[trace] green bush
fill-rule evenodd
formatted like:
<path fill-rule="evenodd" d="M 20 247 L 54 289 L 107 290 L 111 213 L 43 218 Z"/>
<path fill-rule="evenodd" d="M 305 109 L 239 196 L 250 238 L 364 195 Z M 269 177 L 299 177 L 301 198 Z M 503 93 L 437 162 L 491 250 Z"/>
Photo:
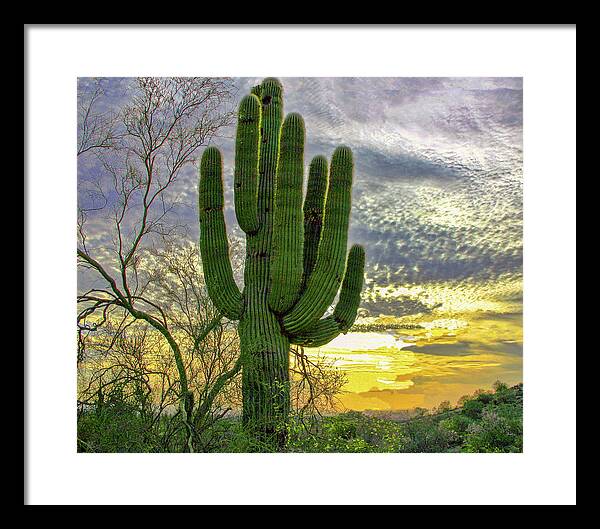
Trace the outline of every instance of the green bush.
<path fill-rule="evenodd" d="M 493 384 L 493 388 L 495 392 L 496 393 L 507 392 L 510 390 L 509 389 L 508 385 L 498 380 Z"/>
<path fill-rule="evenodd" d="M 494 394 L 485 392 L 486 393 L 481 393 L 477 395 L 477 400 L 485 405 L 489 404 L 493 402 L 495 397 Z"/>
<path fill-rule="evenodd" d="M 441 421 L 440 422 L 440 427 L 445 429 L 453 433 L 462 439 L 466 433 L 468 428 L 473 422 L 468 416 L 462 413 L 457 413 Z"/>
<path fill-rule="evenodd" d="M 271 441 L 258 439 L 250 429 L 243 425 L 240 417 L 225 417 L 215 422 L 211 427 L 206 429 L 202 434 L 199 441 L 201 443 L 200 448 L 202 452 L 227 453 L 267 453 L 277 451 L 277 442 L 275 438 Z"/>
<path fill-rule="evenodd" d="M 506 404 L 498 406 L 491 407 L 483 411 L 481 421 L 471 424 L 467 429 L 463 451 L 468 452 L 522 452 L 522 437 L 523 433 L 522 418 L 522 410 L 514 406 Z"/>
<path fill-rule="evenodd" d="M 434 416 L 409 420 L 403 425 L 405 435 L 407 439 L 403 447 L 403 452 L 420 453 L 448 452 L 459 445 L 461 440 L 458 434 L 444 427 Z"/>
<path fill-rule="evenodd" d="M 401 426 L 396 422 L 367 416 L 358 412 L 349 412 L 329 417 L 325 417 L 308 427 L 300 421 L 294 419 L 290 424 L 287 449 L 293 452 L 345 452 L 355 453 L 376 452 L 399 452 L 404 442 Z"/>
<path fill-rule="evenodd" d="M 446 402 L 439 405 L 437 413 L 427 413 L 424 409 L 405 422 L 373 417 L 354 411 L 326 417 L 292 415 L 286 427 L 287 441 L 285 451 L 326 453 L 331 452 L 359 453 L 382 452 L 522 452 L 522 384 L 511 388 L 498 382 L 493 393 L 480 391 L 461 400 L 463 406 L 451 410 Z M 185 444 L 185 431 L 177 416 L 156 418 L 117 398 L 113 398 L 79 414 L 78 421 L 78 452 L 181 452 Z M 272 452 L 280 450 L 275 442 L 259 440 L 242 423 L 239 417 L 223 417 L 200 431 L 197 441 L 197 450 L 207 452 Z"/>
<path fill-rule="evenodd" d="M 485 408 L 485 404 L 478 398 L 474 398 L 476 399 L 466 401 L 463 406 L 462 411 L 463 414 L 472 419 L 480 419 L 484 408 Z"/>
<path fill-rule="evenodd" d="M 153 451 L 155 439 L 152 432 L 140 414 L 125 404 L 119 403 L 104 406 L 81 413 L 78 419 L 78 452 L 148 452 Z"/>
<path fill-rule="evenodd" d="M 494 386 L 494 392 L 477 391 L 473 396 L 461 398 L 462 407 L 452 411 L 446 410 L 447 406 L 437 407 L 442 412 L 427 416 L 422 415 L 405 423 L 405 432 L 410 441 L 404 446 L 404 451 L 417 452 L 443 452 L 460 450 L 466 452 L 522 452 L 522 384 L 511 388 L 498 381 Z"/>

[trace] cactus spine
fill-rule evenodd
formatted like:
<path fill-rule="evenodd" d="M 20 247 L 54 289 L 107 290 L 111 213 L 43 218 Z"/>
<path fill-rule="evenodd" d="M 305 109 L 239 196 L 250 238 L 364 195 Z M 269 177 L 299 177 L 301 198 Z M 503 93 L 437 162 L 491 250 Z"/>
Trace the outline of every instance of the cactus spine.
<path fill-rule="evenodd" d="M 291 112 L 283 121 L 282 87 L 277 79 L 267 78 L 242 100 L 239 107 L 235 154 L 234 187 L 236 217 L 241 228 L 246 234 L 246 256 L 243 294 L 238 288 L 233 278 L 223 211 L 222 155 L 212 146 L 204 151 L 200 166 L 199 197 L 200 249 L 208 291 L 216 307 L 228 318 L 238 320 L 243 367 L 242 382 L 244 421 L 266 435 L 273 434 L 289 413 L 289 345 L 323 346 L 340 333 L 348 330 L 356 317 L 362 286 L 365 255 L 361 246 L 353 246 L 346 261 L 347 238 L 351 201 L 353 163 L 351 150 L 343 146 L 334 150 L 328 174 L 327 158 L 317 155 L 310 164 L 307 193 L 303 201 L 304 123 L 300 115 Z M 342 285 L 338 303 L 330 316 L 324 316 Z"/>

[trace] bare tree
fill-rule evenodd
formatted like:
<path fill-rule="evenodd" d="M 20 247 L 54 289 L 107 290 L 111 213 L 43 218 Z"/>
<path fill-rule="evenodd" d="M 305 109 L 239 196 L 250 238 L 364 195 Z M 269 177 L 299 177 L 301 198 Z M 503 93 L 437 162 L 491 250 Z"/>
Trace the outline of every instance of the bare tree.
<path fill-rule="evenodd" d="M 220 314 L 211 303 L 204 280 L 195 243 L 182 244 L 165 239 L 162 244 L 148 251 L 149 268 L 148 289 L 154 299 L 159 299 L 173 333 L 177 336 L 180 349 L 187 360 L 186 369 L 189 375 L 190 391 L 198 405 L 194 411 L 194 425 L 198 428 L 212 422 L 229 411 L 236 401 L 240 401 L 239 388 L 225 387 L 231 380 L 230 373 L 237 373 L 240 367 L 239 356 L 239 342 L 236 322 L 222 319 Z M 236 272 L 241 273 L 243 252 L 237 241 L 232 247 L 232 256 Z"/>
<path fill-rule="evenodd" d="M 118 131 L 118 113 L 108 109 L 99 108 L 101 102 L 105 92 L 99 80 L 95 79 L 89 84 L 80 81 L 78 87 L 78 119 L 77 152 L 78 156 L 97 149 L 110 149 L 115 147 L 120 138 Z"/>
<path fill-rule="evenodd" d="M 87 169 L 97 177 L 80 180 L 77 256 L 81 274 L 95 286 L 79 293 L 78 333 L 81 357 L 89 333 L 110 321 L 116 323 L 116 337 L 133 321 L 144 321 L 159 333 L 171 352 L 178 376 L 178 396 L 180 411 L 187 430 L 187 450 L 192 451 L 196 426 L 212 409 L 219 392 L 239 372 L 240 366 L 237 361 L 225 371 L 219 370 L 204 380 L 204 390 L 196 393 L 201 400 L 195 403 L 188 363 L 181 341 L 185 335 L 199 345 L 222 324 L 222 315 L 210 309 L 196 311 L 211 317 L 193 322 L 169 309 L 169 291 L 158 287 L 167 276 L 158 276 L 152 264 L 152 249 L 185 231 L 178 214 L 184 189 L 177 189 L 178 177 L 194 162 L 198 149 L 223 131 L 232 121 L 233 113 L 227 106 L 233 93 L 231 80 L 219 78 L 137 78 L 129 86 L 125 104 L 117 108 L 104 109 L 103 90 L 99 84 L 80 95 L 78 157 L 81 174 Z M 96 229 L 89 229 L 91 220 Z M 184 288 L 184 296 L 190 292 Z"/>
<path fill-rule="evenodd" d="M 295 417 L 309 431 L 315 421 L 327 412 L 332 412 L 338 409 L 340 405 L 338 397 L 347 381 L 347 375 L 335 366 L 335 362 L 327 359 L 318 353 L 309 355 L 302 346 L 293 346 L 291 350 L 290 372 L 292 376 L 291 393 L 291 399 Z"/>
<path fill-rule="evenodd" d="M 177 367 L 169 346 L 161 334 L 143 320 L 136 320 L 121 309 L 122 320 L 115 313 L 86 337 L 86 352 L 78 366 L 78 418 L 84 412 L 108 410 L 118 414 L 125 410 L 136 415 L 136 424 L 144 424 L 144 430 L 138 434 L 144 438 L 132 440 L 135 444 L 141 442 L 143 447 L 158 451 L 180 450 L 180 431 L 183 424 L 179 403 L 180 391 Z M 234 366 L 239 356 L 239 350 L 236 329 L 230 322 L 224 320 L 200 343 L 195 342 L 198 335 L 176 325 L 176 321 L 188 320 L 191 329 L 199 328 L 200 321 L 210 316 L 203 308 L 197 317 L 191 303 L 189 313 L 184 315 L 178 311 L 172 319 L 172 332 L 178 341 L 190 382 L 189 391 L 200 405 L 195 407 L 193 419 L 194 429 L 194 448 L 203 448 L 206 434 L 214 423 L 231 409 L 231 404 L 240 399 L 239 388 L 235 378 L 228 380 L 210 403 L 205 394 L 214 387 L 215 380 Z M 184 300 L 185 291 L 178 288 L 175 294 L 179 302 Z M 178 269 L 178 273 L 187 273 L 189 269 Z M 176 267 L 183 264 L 183 260 L 177 260 Z M 83 444 L 86 451 L 94 448 Z"/>

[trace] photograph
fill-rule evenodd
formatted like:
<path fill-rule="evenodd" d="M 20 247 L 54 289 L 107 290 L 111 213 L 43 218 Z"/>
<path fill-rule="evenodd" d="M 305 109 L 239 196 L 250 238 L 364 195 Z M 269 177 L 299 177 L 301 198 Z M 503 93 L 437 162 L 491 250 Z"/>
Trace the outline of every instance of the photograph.
<path fill-rule="evenodd" d="M 78 233 L 77 358 L 77 450 L 85 452 L 521 452 L 523 444 L 522 309 L 523 82 L 521 78 L 153 78 L 79 78 L 77 138 Z"/>

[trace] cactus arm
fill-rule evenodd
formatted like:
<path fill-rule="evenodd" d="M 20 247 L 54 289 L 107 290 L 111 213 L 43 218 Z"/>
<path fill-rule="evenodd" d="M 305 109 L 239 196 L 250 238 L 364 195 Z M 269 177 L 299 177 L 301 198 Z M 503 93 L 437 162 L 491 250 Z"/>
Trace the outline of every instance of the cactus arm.
<path fill-rule="evenodd" d="M 327 189 L 328 171 L 327 160 L 323 155 L 313 157 L 309 169 L 307 192 L 303 207 L 304 221 L 303 275 L 301 289 L 303 290 L 314 268 L 317 256 L 321 233 L 326 193 Z"/>
<path fill-rule="evenodd" d="M 233 274 L 229 257 L 229 248 L 223 212 L 224 205 L 222 175 L 222 163 L 220 151 L 214 147 L 208 147 L 203 154 L 200 166 L 199 195 L 200 249 L 208 292 L 217 309 L 230 319 L 240 319 L 243 307 L 242 296 L 233 278 Z"/>
<path fill-rule="evenodd" d="M 290 336 L 290 344 L 299 345 L 306 347 L 319 347 L 328 343 L 341 333 L 340 329 L 337 323 L 332 316 L 329 316 L 320 320 L 309 330 L 299 334 Z"/>
<path fill-rule="evenodd" d="M 313 271 L 308 280 L 306 288 L 297 303 L 283 319 L 283 327 L 288 334 L 295 335 L 306 331 L 317 322 L 333 301 L 341 284 L 345 266 L 345 259 L 351 200 L 351 191 L 353 167 L 351 150 L 347 147 L 338 147 L 332 157 L 330 172 L 330 182 L 326 200 L 323 225 L 316 263 Z"/>
<path fill-rule="evenodd" d="M 329 342 L 341 333 L 345 333 L 354 323 L 360 302 L 360 295 L 363 284 L 365 253 L 363 247 L 355 244 L 349 252 L 346 269 L 339 300 L 332 315 L 320 320 L 309 330 L 299 334 L 291 336 L 290 341 L 295 344 L 310 347 L 319 347 Z"/>
<path fill-rule="evenodd" d="M 235 211 L 239 226 L 245 233 L 250 234 L 256 232 L 259 228 L 257 205 L 258 193 L 258 165 L 261 115 L 261 105 L 259 99 L 253 95 L 248 95 L 242 99 L 239 107 L 238 118 L 238 124 L 236 136 L 234 182 Z"/>
<path fill-rule="evenodd" d="M 363 286 L 365 259 L 365 252 L 363 247 L 359 245 L 353 245 L 348 255 L 347 264 L 339 300 L 334 310 L 333 317 L 339 325 L 342 332 L 346 332 L 354 323 L 360 303 L 360 294 Z"/>
<path fill-rule="evenodd" d="M 262 249 L 265 253 L 270 251 L 273 211 L 275 179 L 279 146 L 279 135 L 281 126 L 283 109 L 281 83 L 275 78 L 266 78 L 260 86 L 261 101 L 262 105 L 260 150 L 259 169 L 259 218 L 263 229 L 260 237 L 264 245 Z"/>
<path fill-rule="evenodd" d="M 286 118 L 281 129 L 279 158 L 277 166 L 273 220 L 273 236 L 271 258 L 271 279 L 269 293 L 269 306 L 277 313 L 283 313 L 291 307 L 298 297 L 303 273 L 303 249 L 304 229 L 302 203 L 303 199 L 303 170 L 304 138 L 305 132 L 303 119 L 299 114 L 291 113 Z"/>

